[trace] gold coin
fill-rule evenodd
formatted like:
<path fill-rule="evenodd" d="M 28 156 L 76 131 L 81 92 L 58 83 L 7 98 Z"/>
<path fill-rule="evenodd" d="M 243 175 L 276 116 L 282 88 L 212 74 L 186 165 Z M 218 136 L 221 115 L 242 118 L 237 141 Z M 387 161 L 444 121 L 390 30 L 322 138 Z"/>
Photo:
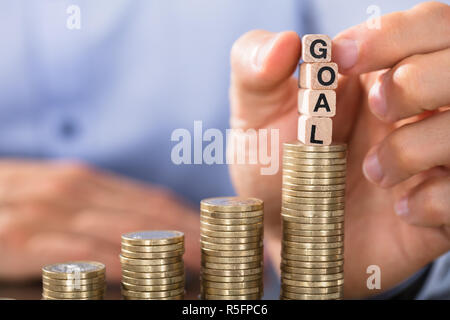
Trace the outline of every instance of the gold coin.
<path fill-rule="evenodd" d="M 241 244 L 245 243 L 258 242 L 263 240 L 264 234 L 259 234 L 255 236 L 237 237 L 216 237 L 211 234 L 206 235 L 201 232 L 200 233 L 200 240 L 212 243 L 225 244 Z"/>
<path fill-rule="evenodd" d="M 284 227 L 283 229 L 283 233 L 290 235 L 303 236 L 314 237 L 318 236 L 321 237 L 341 235 L 345 234 L 343 229 L 329 230 L 312 230 L 292 229 Z"/>
<path fill-rule="evenodd" d="M 294 276 L 298 274 L 303 275 L 321 275 L 334 274 L 339 272 L 343 272 L 343 265 L 333 267 L 319 268 L 321 267 L 316 268 L 300 267 L 292 267 L 284 265 L 281 265 L 282 276 L 285 278 L 289 278 L 289 276 Z"/>
<path fill-rule="evenodd" d="M 211 224 L 226 225 L 250 225 L 254 224 L 261 223 L 264 221 L 263 216 L 251 218 L 233 219 L 218 219 L 200 215 L 200 221 L 202 222 L 206 222 Z"/>
<path fill-rule="evenodd" d="M 142 246 L 165 245 L 176 244 L 184 241 L 184 233 L 177 231 L 167 231 L 152 230 L 148 231 L 141 231 L 133 232 L 122 235 L 122 243 L 131 245 L 136 246 Z"/>
<path fill-rule="evenodd" d="M 263 241 L 246 243 L 242 244 L 221 244 L 213 243 L 202 240 L 200 244 L 201 244 L 201 248 L 206 249 L 216 250 L 231 251 L 237 251 L 241 250 L 246 251 L 248 250 L 261 248 L 263 245 Z"/>
<path fill-rule="evenodd" d="M 339 287 L 344 284 L 344 279 L 339 279 L 327 281 L 310 281 L 292 280 L 288 280 L 282 279 L 282 284 L 288 285 L 285 281 L 289 282 L 289 285 L 290 286 L 300 287 L 315 288 Z"/>
<path fill-rule="evenodd" d="M 122 276 L 122 282 L 129 284 L 143 286 L 165 285 L 176 284 L 180 283 L 185 281 L 185 276 L 183 275 L 185 274 L 173 277 L 159 278 L 154 278 L 144 279 L 134 278 L 123 275 Z"/>
<path fill-rule="evenodd" d="M 201 280 L 204 281 L 209 281 L 227 283 L 235 283 L 252 281 L 256 281 L 256 280 L 260 282 L 262 281 L 262 274 L 258 274 L 242 276 L 235 276 L 231 277 L 221 276 L 217 276 L 201 273 Z"/>
<path fill-rule="evenodd" d="M 260 267 L 263 265 L 261 261 L 248 263 L 232 264 L 211 263 L 202 261 L 201 265 L 206 268 L 222 270 L 239 270 L 252 269 Z"/>
<path fill-rule="evenodd" d="M 184 298 L 184 292 L 183 294 L 176 296 L 163 297 L 151 298 L 142 298 L 123 296 L 123 300 L 183 300 Z"/>
<path fill-rule="evenodd" d="M 122 270 L 124 270 L 136 272 L 156 272 L 171 271 L 175 271 L 180 269 L 184 269 L 184 265 L 182 261 L 177 263 L 170 264 L 164 265 L 148 266 L 134 265 L 122 264 Z"/>
<path fill-rule="evenodd" d="M 148 266 L 159 266 L 182 262 L 183 261 L 182 257 L 160 258 L 162 259 L 138 259 L 128 258 L 121 255 L 119 255 L 120 262 L 123 264 L 129 265 Z"/>
<path fill-rule="evenodd" d="M 220 289 L 204 287 L 203 289 L 203 293 L 205 294 L 218 295 L 238 295 L 255 294 L 261 292 L 261 288 L 259 287 L 254 288 L 234 289 Z"/>
<path fill-rule="evenodd" d="M 160 285 L 137 285 L 131 284 L 124 282 L 122 282 L 122 288 L 126 290 L 129 290 L 139 292 L 152 292 L 159 291 L 157 292 L 164 291 L 175 290 L 177 289 L 184 288 L 184 281 L 179 283 Z"/>
<path fill-rule="evenodd" d="M 100 284 L 105 283 L 105 275 L 102 275 L 98 277 L 93 278 L 77 279 L 56 279 L 43 275 L 42 277 L 42 281 L 50 285 L 55 286 L 70 286 L 83 285 L 87 285 Z"/>
<path fill-rule="evenodd" d="M 305 248 L 299 249 L 301 248 L 297 249 L 303 253 L 298 254 L 294 254 L 290 253 L 288 259 L 293 259 L 294 261 L 297 255 L 303 256 L 301 255 L 316 256 L 328 256 L 343 255 L 344 251 L 344 247 L 338 247 L 336 248 L 316 249 Z"/>
<path fill-rule="evenodd" d="M 224 225 L 214 224 L 202 221 L 201 222 L 201 228 L 208 230 L 232 232 L 253 231 L 259 230 L 263 229 L 263 224 L 262 222 L 254 224 L 232 225 Z"/>
<path fill-rule="evenodd" d="M 285 234 L 284 236 L 283 234 L 283 240 L 295 242 L 308 243 L 308 242 L 315 243 L 323 243 L 340 242 L 344 241 L 344 237 L 342 236 L 319 237 L 305 237 L 301 236 L 289 235 Z"/>
<path fill-rule="evenodd" d="M 234 212 L 218 212 L 202 210 L 201 209 L 200 214 L 203 216 L 215 219 L 244 219 L 249 218 L 262 217 L 263 215 L 263 211 L 261 210 L 256 211 Z"/>
<path fill-rule="evenodd" d="M 208 230 L 205 228 L 201 226 L 201 234 L 206 236 L 213 237 L 222 238 L 247 237 L 255 237 L 255 236 L 259 237 L 263 235 L 263 229 L 258 230 L 246 231 L 230 232 L 232 231 L 214 231 Z"/>
<path fill-rule="evenodd" d="M 284 265 L 290 267 L 311 268 L 321 268 L 319 269 L 325 268 L 341 266 L 343 266 L 344 262 L 343 260 L 336 261 L 320 262 L 308 262 L 300 261 L 288 260 L 282 259 L 282 265 Z"/>
<path fill-rule="evenodd" d="M 184 250 L 184 242 L 180 242 L 180 243 L 169 245 L 161 245 L 141 246 L 129 245 L 125 243 L 122 243 L 122 250 L 125 250 L 137 253 L 146 253 L 167 252 L 172 252 L 178 250 Z"/>
<path fill-rule="evenodd" d="M 300 255 L 296 255 L 284 253 L 283 252 L 282 257 L 283 259 L 292 261 L 311 262 L 325 262 L 336 261 L 340 261 L 344 259 L 344 255 L 343 254 L 331 255 L 306 255 L 308 254 Z"/>
<path fill-rule="evenodd" d="M 344 221 L 344 216 L 326 217 L 321 218 L 317 217 L 311 217 L 293 216 L 286 214 L 282 212 L 281 214 L 283 221 L 294 222 L 292 223 L 301 224 L 328 224 L 343 223 Z"/>
<path fill-rule="evenodd" d="M 136 279 L 158 279 L 169 278 L 184 275 L 184 268 L 182 268 L 175 270 L 171 271 L 151 272 L 140 272 L 130 271 L 123 269 L 122 270 L 122 276 L 130 277 Z"/>
<path fill-rule="evenodd" d="M 245 237 L 239 238 L 222 238 L 210 237 L 206 235 L 201 234 L 201 241 L 205 241 L 209 243 L 224 244 L 242 244 L 253 243 L 257 243 L 263 240 L 263 235 Z"/>
<path fill-rule="evenodd" d="M 282 178 L 282 182 L 285 184 L 302 185 L 308 185 L 321 186 L 345 184 L 346 182 L 346 178 L 344 177 L 337 178 L 323 179 L 306 178 L 294 177 L 284 174 L 283 174 Z"/>
<path fill-rule="evenodd" d="M 202 281 L 202 284 L 204 288 L 228 289 L 236 289 L 257 288 L 261 288 L 262 282 L 262 280 L 255 280 L 257 281 L 236 282 L 220 282 L 206 281 Z M 205 279 L 200 279 L 203 280 Z"/>
<path fill-rule="evenodd" d="M 135 252 L 123 249 L 121 251 L 121 255 L 124 257 L 135 259 L 163 259 L 177 257 L 181 258 L 183 256 L 184 252 L 184 247 L 183 249 L 165 252 L 152 252 L 148 253 L 140 252 Z"/>
<path fill-rule="evenodd" d="M 56 292 L 83 292 L 101 290 L 99 289 L 105 290 L 105 283 L 88 285 L 63 286 L 57 286 L 50 284 L 47 282 L 43 282 L 43 288 Z"/>
<path fill-rule="evenodd" d="M 282 188 L 282 194 L 298 197 L 309 198 L 327 198 L 344 197 L 345 195 L 345 190 L 329 191 L 312 191 L 314 192 L 306 191 L 297 191 L 285 188 Z"/>
<path fill-rule="evenodd" d="M 261 298 L 262 293 L 258 293 L 256 294 L 245 295 L 233 296 L 226 296 L 216 295 L 204 294 L 202 297 L 203 300 L 260 300 Z"/>
<path fill-rule="evenodd" d="M 325 179 L 336 178 L 345 178 L 346 176 L 346 171 L 321 172 L 312 172 L 298 171 L 294 171 L 289 169 L 283 168 L 282 174 L 287 176 L 301 178 Z"/>
<path fill-rule="evenodd" d="M 345 158 L 347 157 L 347 153 L 345 151 L 337 152 L 298 152 L 287 149 L 283 151 L 283 155 L 288 157 L 306 159 L 340 159 Z"/>
<path fill-rule="evenodd" d="M 288 208 L 296 210 L 314 211 L 316 210 L 318 211 L 323 210 L 325 211 L 340 210 L 345 208 L 345 203 L 320 205 L 320 204 L 316 205 L 310 204 L 304 204 L 287 202 L 285 198 L 286 197 L 283 197 L 282 206 Z"/>
<path fill-rule="evenodd" d="M 282 286 L 283 293 L 286 292 L 296 293 L 303 294 L 326 294 L 342 292 L 343 288 L 339 286 L 327 287 L 313 287 L 295 286 L 291 286 L 286 284 L 282 284 L 281 288 Z"/>
<path fill-rule="evenodd" d="M 344 275 L 343 272 L 339 272 L 341 273 L 331 274 L 303 274 L 283 273 L 282 276 L 282 282 L 288 285 L 297 285 L 292 282 L 290 281 L 299 281 L 297 280 L 306 281 L 326 281 L 344 279 Z"/>
<path fill-rule="evenodd" d="M 345 190 L 346 186 L 345 184 L 327 185 L 301 185 L 283 182 L 282 187 L 284 189 L 289 189 L 295 191 L 300 191 L 319 192 L 323 192 L 336 191 Z"/>
<path fill-rule="evenodd" d="M 305 294 L 299 294 L 287 292 L 283 292 L 281 299 L 286 300 L 333 300 L 340 299 L 344 296 L 341 292 L 323 295 Z"/>
<path fill-rule="evenodd" d="M 324 210 L 318 211 L 307 211 L 295 209 L 287 208 L 283 206 L 282 206 L 281 210 L 284 214 L 296 217 L 324 218 L 329 217 L 339 217 L 344 216 L 345 212 L 345 210 L 340 210 L 322 211 Z"/>
<path fill-rule="evenodd" d="M 330 224 L 343 223 L 345 218 L 343 216 L 318 218 L 314 217 L 312 218 L 308 217 L 296 216 L 292 216 L 283 212 L 281 212 L 281 214 L 283 221 L 299 224 L 309 225 L 318 224 L 322 225 L 323 224 Z"/>
<path fill-rule="evenodd" d="M 347 146 L 346 144 L 338 143 L 334 143 L 334 142 L 330 145 L 326 146 L 322 145 L 306 145 L 299 141 L 293 141 L 295 142 L 283 143 L 283 149 L 286 150 L 291 150 L 297 152 L 315 152 L 313 153 L 322 152 L 343 152 L 347 150 Z"/>
<path fill-rule="evenodd" d="M 253 198 L 231 197 L 220 197 L 216 198 L 210 198 L 201 200 L 200 206 L 202 210 L 214 211 L 223 212 L 238 212 L 262 210 L 263 208 L 263 201 L 259 199 Z"/>
<path fill-rule="evenodd" d="M 282 224 L 284 229 L 288 229 L 298 231 L 324 231 L 329 232 L 342 231 L 344 227 L 344 223 L 319 224 L 297 223 L 286 221 L 282 221 Z"/>
<path fill-rule="evenodd" d="M 325 198 L 311 198 L 297 197 L 284 194 L 283 193 L 282 198 L 282 199 L 287 202 L 293 203 L 306 204 L 315 204 L 313 205 L 320 204 L 322 205 L 327 204 L 337 204 L 344 203 L 345 201 L 345 197 Z"/>
<path fill-rule="evenodd" d="M 219 276 L 228 277 L 244 277 L 252 275 L 258 275 L 262 276 L 263 268 L 264 267 L 260 266 L 256 268 L 249 269 L 233 270 L 215 269 L 205 268 L 203 265 L 201 270 L 202 276 L 205 275 Z"/>
<path fill-rule="evenodd" d="M 247 257 L 251 256 L 262 255 L 263 253 L 263 248 L 247 250 L 229 251 L 211 250 L 202 248 L 201 251 L 205 256 L 222 257 Z"/>
<path fill-rule="evenodd" d="M 42 296 L 43 300 L 103 300 L 103 295 L 99 296 L 94 296 L 86 298 L 56 298 L 47 296 L 43 294 Z"/>
<path fill-rule="evenodd" d="M 314 249 L 326 249 L 343 247 L 344 243 L 343 241 L 332 242 L 328 243 L 312 243 L 304 242 L 306 243 L 295 242 L 283 240 L 282 242 L 282 246 L 285 250 L 289 250 L 290 253 L 294 254 L 298 254 L 299 250 L 303 250 L 303 248 Z"/>
<path fill-rule="evenodd" d="M 282 217 L 282 221 L 284 224 L 287 223 L 292 223 L 297 225 L 302 224 L 304 230 L 315 230 L 314 225 L 321 226 L 326 230 L 327 227 L 332 228 L 334 227 L 331 225 L 335 225 L 335 229 L 337 226 L 345 224 L 343 222 L 343 221 L 339 223 L 310 223 L 302 222 L 301 218 L 305 218 L 310 219 L 312 218 L 304 217 L 296 217 L 291 215 L 287 215 L 282 213 L 281 215 Z M 318 227 L 317 229 L 323 229 Z"/>
<path fill-rule="evenodd" d="M 140 298 L 144 299 L 155 298 L 163 298 L 175 296 L 178 296 L 185 293 L 183 292 L 185 291 L 184 287 L 178 289 L 165 291 L 145 292 L 127 290 L 123 288 L 121 289 L 122 295 L 131 298 Z"/>
<path fill-rule="evenodd" d="M 347 168 L 345 164 L 333 165 L 310 165 L 296 164 L 290 163 L 284 160 L 283 160 L 282 164 L 282 168 L 285 169 L 294 171 L 305 172 L 335 172 L 339 171 L 341 172 L 345 172 Z"/>
<path fill-rule="evenodd" d="M 45 288 L 43 288 L 43 295 L 47 296 L 47 297 L 63 299 L 69 299 L 86 298 L 102 296 L 103 295 L 105 290 L 104 289 L 92 291 L 69 292 L 58 292 L 49 290 Z"/>
<path fill-rule="evenodd" d="M 337 165 L 345 165 L 348 159 L 344 158 L 334 158 L 336 159 L 322 158 L 311 159 L 305 158 L 291 157 L 288 155 L 284 154 L 283 157 L 283 162 L 286 163 L 300 165 L 324 165 L 328 166 Z"/>
<path fill-rule="evenodd" d="M 216 263 L 231 264 L 239 264 L 244 263 L 259 262 L 263 260 L 263 256 L 261 255 L 250 256 L 244 257 L 219 257 L 204 255 L 202 255 L 202 260 L 206 262 Z"/>
<path fill-rule="evenodd" d="M 42 269 L 42 274 L 53 279 L 81 279 L 94 278 L 105 274 L 105 265 L 101 263 L 92 261 L 73 261 L 75 262 L 60 263 L 44 266 Z"/>

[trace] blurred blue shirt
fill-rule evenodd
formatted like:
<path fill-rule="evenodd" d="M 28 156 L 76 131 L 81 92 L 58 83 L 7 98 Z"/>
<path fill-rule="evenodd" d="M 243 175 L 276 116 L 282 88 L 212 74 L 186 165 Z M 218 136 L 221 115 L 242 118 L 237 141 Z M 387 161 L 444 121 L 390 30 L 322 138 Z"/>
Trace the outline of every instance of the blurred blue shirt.
<path fill-rule="evenodd" d="M 229 52 L 234 41 L 242 34 L 252 29 L 267 29 L 273 31 L 294 30 L 300 33 L 324 33 L 332 35 L 370 17 L 366 11 L 371 1 L 347 1 L 342 6 L 339 1 L 251 0 L 70 0 L 0 0 L 0 155 L 4 157 L 73 158 L 138 179 L 167 186 L 197 204 L 204 197 L 233 194 L 226 165 L 174 165 L 170 159 L 171 149 L 175 143 L 170 140 L 172 130 L 183 127 L 192 132 L 194 120 L 203 120 L 203 129 L 214 128 L 225 130 L 228 126 Z M 78 5 L 81 10 L 81 30 L 70 30 L 65 26 L 69 15 L 66 11 L 70 5 Z M 393 10 L 405 10 L 420 1 L 378 1 L 383 14 Z"/>

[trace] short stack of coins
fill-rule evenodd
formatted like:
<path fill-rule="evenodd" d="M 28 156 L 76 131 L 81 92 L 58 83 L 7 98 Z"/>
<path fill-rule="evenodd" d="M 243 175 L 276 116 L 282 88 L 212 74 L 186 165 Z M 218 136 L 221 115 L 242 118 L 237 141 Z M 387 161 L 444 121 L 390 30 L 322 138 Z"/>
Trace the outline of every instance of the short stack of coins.
<path fill-rule="evenodd" d="M 253 198 L 223 197 L 201 200 L 201 298 L 207 300 L 257 300 L 262 298 L 263 292 L 263 201 Z"/>
<path fill-rule="evenodd" d="M 105 265 L 97 262 L 85 261 L 77 261 L 75 262 L 61 263 L 44 266 L 42 269 L 42 275 L 43 291 L 42 296 L 44 300 L 99 300 L 103 299 L 106 287 L 105 280 Z"/>
<path fill-rule="evenodd" d="M 282 256 L 281 271 L 281 299 L 310 300 L 342 299 L 344 278 L 343 272 L 344 256 L 344 218 L 346 163 L 346 144 L 332 144 L 328 146 L 307 146 L 300 142 L 284 143 L 283 160 L 282 199 L 282 208 L 281 212 L 283 225 Z"/>
<path fill-rule="evenodd" d="M 122 295 L 125 300 L 180 300 L 184 298 L 185 288 L 185 275 L 183 259 L 184 249 L 184 233 L 176 231 L 139 231 L 122 235 L 122 242 L 120 258 L 122 269 Z"/>

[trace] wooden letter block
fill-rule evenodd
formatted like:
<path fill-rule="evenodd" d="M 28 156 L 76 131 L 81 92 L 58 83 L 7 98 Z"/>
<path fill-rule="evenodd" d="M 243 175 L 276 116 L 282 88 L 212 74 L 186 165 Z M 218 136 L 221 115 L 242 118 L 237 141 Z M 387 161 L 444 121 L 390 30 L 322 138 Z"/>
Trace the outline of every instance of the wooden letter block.
<path fill-rule="evenodd" d="M 307 145 L 330 145 L 332 141 L 332 122 L 331 118 L 323 117 L 312 117 L 301 115 L 298 120 L 298 140 Z"/>
<path fill-rule="evenodd" d="M 336 63 L 302 63 L 300 66 L 299 84 L 301 88 L 316 89 L 337 89 L 338 72 L 338 68 Z"/>
<path fill-rule="evenodd" d="M 303 89 L 299 89 L 298 94 L 298 110 L 300 114 L 318 117 L 331 117 L 335 116 L 336 112 L 336 92 L 333 90 L 319 90 Z"/>
<path fill-rule="evenodd" d="M 302 37 L 302 58 L 304 62 L 331 62 L 331 39 L 327 35 L 317 34 L 307 34 Z"/>

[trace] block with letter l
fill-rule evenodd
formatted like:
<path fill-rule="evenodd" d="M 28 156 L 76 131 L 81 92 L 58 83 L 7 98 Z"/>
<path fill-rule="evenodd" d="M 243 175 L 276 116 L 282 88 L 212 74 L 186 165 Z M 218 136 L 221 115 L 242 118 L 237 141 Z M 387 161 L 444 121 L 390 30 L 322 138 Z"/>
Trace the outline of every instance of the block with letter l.
<path fill-rule="evenodd" d="M 332 119 L 327 117 L 312 117 L 304 115 L 300 115 L 298 119 L 298 140 L 307 145 L 330 145 L 332 141 Z"/>

